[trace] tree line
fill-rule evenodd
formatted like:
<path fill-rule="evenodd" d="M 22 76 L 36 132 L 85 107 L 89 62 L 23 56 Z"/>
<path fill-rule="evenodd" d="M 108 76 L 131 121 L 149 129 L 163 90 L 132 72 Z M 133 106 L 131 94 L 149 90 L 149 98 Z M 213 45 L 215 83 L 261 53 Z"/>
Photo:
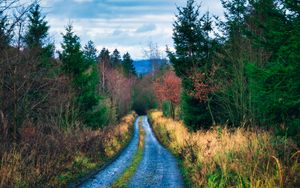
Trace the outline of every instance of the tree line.
<path fill-rule="evenodd" d="M 252 126 L 256 125 L 274 129 L 278 134 L 296 136 L 299 140 L 300 122 L 300 71 L 300 34 L 300 10 L 298 1 L 288 0 L 221 0 L 225 13 L 225 19 L 221 19 L 208 12 L 201 13 L 199 7 L 194 0 L 188 0 L 186 6 L 179 7 L 173 27 L 173 38 L 175 46 L 175 52 L 168 51 L 169 58 L 177 75 L 182 81 L 181 102 L 178 114 L 191 129 L 207 128 L 214 124 L 225 124 L 233 126 Z"/>
<path fill-rule="evenodd" d="M 28 122 L 35 123 L 39 122 L 50 121 L 62 127 L 75 127 L 82 123 L 88 127 L 99 128 L 109 124 L 117 123 L 120 118 L 131 111 L 132 101 L 132 88 L 137 76 L 130 53 L 123 54 L 123 58 L 116 48 L 111 54 L 108 49 L 104 48 L 98 53 L 93 42 L 89 41 L 85 46 L 81 45 L 80 38 L 74 33 L 72 25 L 67 26 L 65 32 L 62 36 L 63 40 L 61 44 L 62 49 L 58 54 L 58 59 L 55 55 L 55 46 L 49 35 L 49 25 L 38 2 L 26 6 L 21 4 L 18 0 L 0 0 L 0 7 L 0 115 L 1 131 L 7 139 L 18 139 L 18 129 Z"/>

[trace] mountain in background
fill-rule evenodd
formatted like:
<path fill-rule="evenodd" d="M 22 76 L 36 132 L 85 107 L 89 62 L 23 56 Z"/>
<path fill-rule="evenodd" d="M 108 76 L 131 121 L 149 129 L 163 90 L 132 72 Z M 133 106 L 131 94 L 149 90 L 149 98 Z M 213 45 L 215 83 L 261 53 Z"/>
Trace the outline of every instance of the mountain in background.
<path fill-rule="evenodd" d="M 152 71 L 152 67 L 151 62 L 149 59 L 144 59 L 146 60 L 137 60 L 133 62 L 135 63 L 133 63 L 135 67 L 136 71 L 139 75 L 144 75 L 150 73 Z M 166 63 L 166 61 L 164 60 L 157 60 L 158 65 L 163 65 L 161 64 Z"/>
<path fill-rule="evenodd" d="M 138 61 L 134 61 L 134 63 L 133 63 L 135 67 L 136 71 L 139 75 L 143 75 L 151 72 L 152 68 L 150 60 L 136 60 Z"/>

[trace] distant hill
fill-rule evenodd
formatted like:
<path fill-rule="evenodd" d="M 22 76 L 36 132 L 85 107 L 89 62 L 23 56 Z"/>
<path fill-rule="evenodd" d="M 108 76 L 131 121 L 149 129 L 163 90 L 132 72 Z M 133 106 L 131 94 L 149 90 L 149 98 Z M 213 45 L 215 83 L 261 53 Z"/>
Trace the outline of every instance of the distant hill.
<path fill-rule="evenodd" d="M 151 65 L 150 60 L 136 60 L 138 61 L 134 61 L 134 63 L 133 63 L 135 67 L 137 73 L 141 75 L 145 74 L 150 73 L 152 69 Z"/>
<path fill-rule="evenodd" d="M 144 59 L 146 60 L 137 60 L 133 62 L 135 63 L 133 63 L 137 72 L 139 75 L 143 75 L 151 72 L 152 70 L 152 68 L 150 60 Z M 163 60 L 159 60 L 159 64 L 162 64 L 164 61 Z"/>

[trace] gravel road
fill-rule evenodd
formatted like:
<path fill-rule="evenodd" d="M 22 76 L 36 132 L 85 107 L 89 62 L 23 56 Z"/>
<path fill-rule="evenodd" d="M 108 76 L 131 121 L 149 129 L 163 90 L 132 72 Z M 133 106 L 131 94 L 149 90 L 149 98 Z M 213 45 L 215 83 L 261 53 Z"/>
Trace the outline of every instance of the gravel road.
<path fill-rule="evenodd" d="M 111 163 L 102 170 L 92 178 L 85 182 L 80 186 L 78 187 L 83 188 L 104 188 L 108 187 L 113 184 L 113 182 L 118 179 L 117 178 L 121 176 L 127 167 L 131 164 L 133 157 L 136 152 L 138 147 L 139 137 L 139 131 L 138 124 L 139 118 L 137 118 L 137 119 L 134 126 L 134 134 L 132 139 L 129 144 L 123 151 L 116 160 Z"/>
<path fill-rule="evenodd" d="M 163 148 L 155 137 L 153 132 L 148 122 L 148 118 L 145 116 L 143 116 L 143 127 L 145 131 L 145 148 L 142 160 L 138 167 L 137 171 L 133 176 L 129 183 L 129 187 L 136 188 L 169 188 L 167 187 L 174 188 L 178 188 L 183 187 L 183 179 L 180 173 L 177 163 L 176 158 L 168 151 L 164 147 Z"/>

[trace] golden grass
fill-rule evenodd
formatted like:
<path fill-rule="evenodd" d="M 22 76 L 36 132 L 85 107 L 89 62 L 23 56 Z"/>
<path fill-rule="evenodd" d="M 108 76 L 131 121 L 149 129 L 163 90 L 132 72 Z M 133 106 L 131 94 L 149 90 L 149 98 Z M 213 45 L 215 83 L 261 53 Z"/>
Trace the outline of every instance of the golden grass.
<path fill-rule="evenodd" d="M 86 128 L 72 128 L 65 130 L 59 128 L 55 125 L 33 125 L 29 123 L 20 130 L 20 138 L 18 144 L 12 144 L 7 141 L 0 144 L 0 187 L 61 187 L 66 185 L 72 181 L 84 176 L 96 169 L 100 167 L 119 152 L 130 140 L 134 122 L 136 117 L 136 113 L 132 113 L 123 118 L 120 124 L 115 126 L 110 126 L 103 129 L 94 131 Z"/>
<path fill-rule="evenodd" d="M 224 128 L 220 126 L 215 127 L 207 131 L 200 131 L 193 133 L 189 132 L 182 122 L 176 121 L 163 117 L 162 112 L 156 111 L 151 111 L 149 115 L 154 130 L 157 135 L 163 144 L 167 146 L 174 154 L 178 156 L 182 163 L 183 171 L 187 185 L 193 187 L 274 187 L 300 187 L 300 168 L 298 156 L 299 152 L 297 147 L 291 140 L 282 138 L 276 137 L 270 132 L 259 130 L 247 130 L 243 128 L 232 129 Z"/>

